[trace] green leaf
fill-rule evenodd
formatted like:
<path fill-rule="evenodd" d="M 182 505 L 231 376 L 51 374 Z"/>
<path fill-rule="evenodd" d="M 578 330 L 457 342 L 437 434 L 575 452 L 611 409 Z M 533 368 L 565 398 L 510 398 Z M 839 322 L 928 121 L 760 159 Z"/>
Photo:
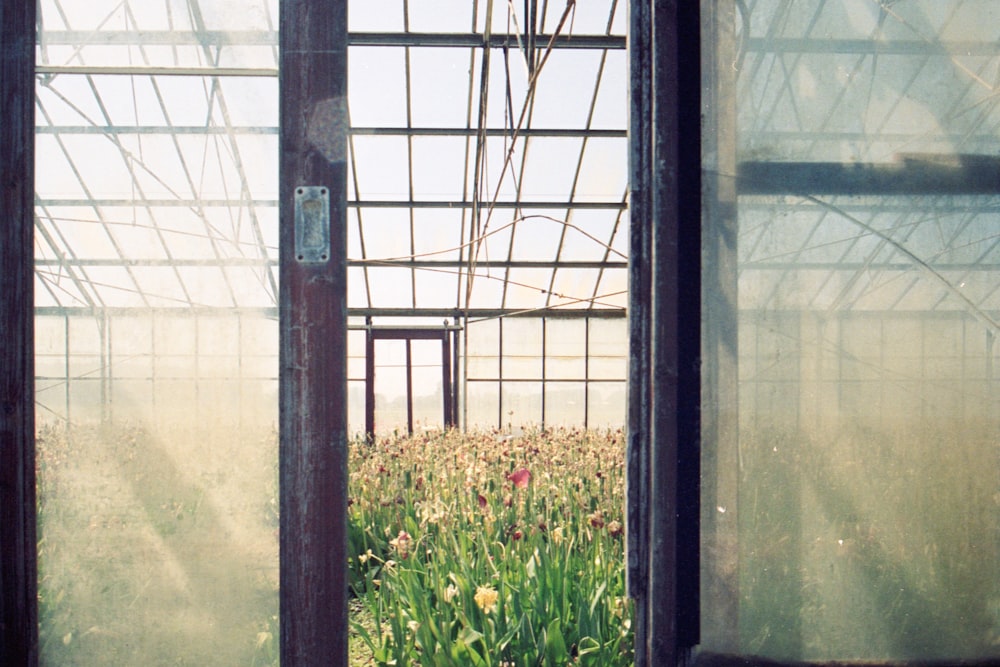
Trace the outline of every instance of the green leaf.
<path fill-rule="evenodd" d="M 595 638 L 587 636 L 580 639 L 578 645 L 578 656 L 582 657 L 592 653 L 599 652 L 601 649 L 601 645 Z"/>
<path fill-rule="evenodd" d="M 594 594 L 592 598 L 589 610 L 591 618 L 594 615 L 595 609 L 601 598 L 607 586 L 607 581 L 601 583 L 597 590 Z"/>
<path fill-rule="evenodd" d="M 556 618 L 547 626 L 545 645 L 545 663 L 554 667 L 564 665 L 568 659 L 568 654 L 564 638 L 560 628 L 560 619 Z"/>
<path fill-rule="evenodd" d="M 484 635 L 473 628 L 469 627 L 463 627 L 459 634 L 458 641 L 462 642 L 468 645 L 480 641 L 484 638 Z"/>

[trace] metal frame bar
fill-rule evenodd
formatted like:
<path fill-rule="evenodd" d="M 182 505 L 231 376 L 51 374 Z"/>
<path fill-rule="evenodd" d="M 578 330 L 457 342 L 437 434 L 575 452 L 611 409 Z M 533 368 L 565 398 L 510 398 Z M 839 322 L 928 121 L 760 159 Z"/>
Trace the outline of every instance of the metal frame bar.
<path fill-rule="evenodd" d="M 180 30 L 174 31 L 155 30 L 131 31 L 106 30 L 96 31 L 66 30 L 46 31 L 45 45 L 54 45 L 187 46 L 209 46 L 219 49 L 231 45 L 250 46 L 254 45 L 271 46 L 278 44 L 278 33 L 273 31 L 226 31 L 201 29 L 188 32 Z M 520 38 L 517 34 L 495 33 L 485 36 L 480 33 L 362 32 L 351 32 L 346 39 L 349 46 L 442 47 L 458 47 L 473 48 L 487 46 L 493 49 L 508 47 L 516 49 Z M 626 38 L 622 35 L 557 35 L 553 41 L 551 34 L 537 34 L 536 43 L 548 44 L 552 40 L 553 48 L 580 49 L 601 49 L 624 50 Z"/>
<path fill-rule="evenodd" d="M 1000 195 L 1000 160 L 994 156 L 976 155 L 938 156 L 930 155 L 902 156 L 901 161 L 879 164 L 811 162 L 742 162 L 737 167 L 739 194 L 772 195 L 790 194 L 813 195 Z"/>
<path fill-rule="evenodd" d="M 38 632 L 35 470 L 34 331 L 33 319 L 34 281 L 33 267 L 34 173 L 34 118 L 35 98 L 34 79 L 36 2 L 8 3 L 0 5 L 0 94 L 5 104 L 0 129 L 0 214 L 0 256 L 3 268 L 0 276 L 0 387 L 0 564 L 0 664 L 34 667 L 38 662 Z"/>
<path fill-rule="evenodd" d="M 347 0 L 284 0 L 280 5 L 280 101 L 281 123 L 280 183 L 280 446 L 280 594 L 281 663 L 285 665 L 348 664 L 347 572 L 347 358 L 346 259 L 347 135 Z M 330 192 L 330 252 L 327 261 L 301 264 L 295 256 L 294 191 L 298 186 L 325 186 Z"/>

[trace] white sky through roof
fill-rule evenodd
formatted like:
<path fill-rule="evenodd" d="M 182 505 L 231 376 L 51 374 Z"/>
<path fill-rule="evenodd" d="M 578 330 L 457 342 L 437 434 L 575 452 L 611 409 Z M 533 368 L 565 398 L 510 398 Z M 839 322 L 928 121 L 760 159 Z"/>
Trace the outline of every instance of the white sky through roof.
<path fill-rule="evenodd" d="M 350 308 L 623 308 L 626 164 L 625 7 L 614 1 L 580 3 L 573 12 L 555 3 L 540 4 L 532 65 L 527 54 L 528 26 L 521 4 L 494 3 L 490 33 L 521 33 L 483 52 L 486 2 L 355 2 L 350 4 L 349 103 L 351 118 L 348 235 Z M 277 2 L 272 0 L 131 2 L 113 0 L 86 4 L 47 0 L 42 2 L 38 63 L 38 305 L 65 307 L 274 307 L 277 276 Z M 621 273 L 615 293 L 600 294 L 600 273 Z M 547 40 L 558 27 L 564 43 L 548 51 Z M 537 67 L 537 79 L 529 96 L 529 71 Z"/>

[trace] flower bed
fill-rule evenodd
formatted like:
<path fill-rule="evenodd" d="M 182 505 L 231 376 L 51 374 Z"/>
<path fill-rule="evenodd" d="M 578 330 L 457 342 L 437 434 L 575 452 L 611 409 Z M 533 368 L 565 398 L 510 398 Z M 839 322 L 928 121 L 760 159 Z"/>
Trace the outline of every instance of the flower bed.
<path fill-rule="evenodd" d="M 495 433 L 433 432 L 410 437 L 397 436 L 352 446 L 350 500 L 351 587 L 375 623 L 354 624 L 354 632 L 367 644 L 376 665 L 632 665 L 630 606 L 625 596 L 623 510 L 624 488 L 624 434 L 576 430 L 532 431 L 516 437 Z"/>

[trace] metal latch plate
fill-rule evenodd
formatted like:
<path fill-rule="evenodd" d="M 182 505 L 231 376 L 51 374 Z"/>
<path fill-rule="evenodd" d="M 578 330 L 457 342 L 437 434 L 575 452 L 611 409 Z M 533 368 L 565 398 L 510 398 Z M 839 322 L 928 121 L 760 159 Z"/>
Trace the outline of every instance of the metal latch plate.
<path fill-rule="evenodd" d="M 321 186 L 298 186 L 295 191 L 295 257 L 299 263 L 326 263 L 330 256 L 330 221 L 329 188 Z"/>

